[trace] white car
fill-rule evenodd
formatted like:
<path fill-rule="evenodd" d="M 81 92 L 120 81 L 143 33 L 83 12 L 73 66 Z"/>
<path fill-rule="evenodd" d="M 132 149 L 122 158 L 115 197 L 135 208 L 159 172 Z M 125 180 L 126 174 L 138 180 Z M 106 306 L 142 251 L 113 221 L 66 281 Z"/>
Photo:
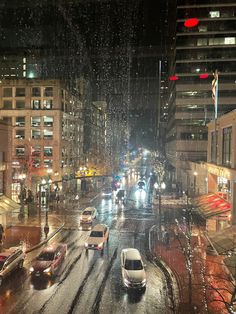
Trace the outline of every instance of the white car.
<path fill-rule="evenodd" d="M 95 207 L 88 207 L 84 209 L 80 217 L 80 222 L 83 223 L 92 223 L 93 219 L 97 218 L 96 217 L 97 211 Z"/>
<path fill-rule="evenodd" d="M 140 253 L 137 249 L 133 248 L 126 248 L 128 249 L 123 249 L 121 252 L 121 261 L 122 275 L 123 283 L 126 288 L 141 289 L 145 290 L 146 286 L 146 273 L 144 268 L 145 266 L 142 260 Z"/>
<path fill-rule="evenodd" d="M 105 244 L 109 239 L 109 227 L 103 224 L 98 224 L 94 226 L 90 233 L 89 237 L 85 243 L 85 246 L 86 250 L 91 249 L 95 250 L 99 250 L 103 251 Z"/>

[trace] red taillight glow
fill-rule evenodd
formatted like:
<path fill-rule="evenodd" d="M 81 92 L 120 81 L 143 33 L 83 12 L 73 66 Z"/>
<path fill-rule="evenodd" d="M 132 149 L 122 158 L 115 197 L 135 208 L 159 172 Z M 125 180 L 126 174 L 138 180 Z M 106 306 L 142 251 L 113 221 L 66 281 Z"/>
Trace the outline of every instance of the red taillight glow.
<path fill-rule="evenodd" d="M 184 23 L 184 26 L 188 28 L 191 28 L 197 26 L 199 24 L 199 20 L 196 18 L 189 18 L 191 19 L 187 19 Z"/>
<path fill-rule="evenodd" d="M 206 73 L 202 74 L 200 74 L 199 77 L 201 79 L 205 79 L 209 77 L 210 76 Z"/>
<path fill-rule="evenodd" d="M 170 76 L 169 79 L 171 81 L 176 81 L 180 78 L 178 76 L 174 75 L 172 76 Z"/>

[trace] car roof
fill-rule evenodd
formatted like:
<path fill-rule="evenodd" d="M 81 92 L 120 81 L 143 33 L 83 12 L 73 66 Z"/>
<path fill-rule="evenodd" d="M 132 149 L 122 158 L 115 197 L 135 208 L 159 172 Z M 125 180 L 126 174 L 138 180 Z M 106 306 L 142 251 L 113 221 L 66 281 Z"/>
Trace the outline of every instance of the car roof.
<path fill-rule="evenodd" d="M 60 243 L 56 244 L 53 244 L 48 246 L 44 248 L 43 249 L 41 252 L 55 252 L 58 248 L 62 246 L 62 244 Z"/>
<path fill-rule="evenodd" d="M 86 207 L 83 211 L 83 212 L 86 211 L 95 211 L 97 209 L 94 207 Z"/>
<path fill-rule="evenodd" d="M 140 260 L 141 258 L 140 252 L 137 249 L 133 248 L 126 248 L 128 249 L 124 249 L 123 248 L 122 253 L 123 251 L 127 259 L 132 260 Z"/>
<path fill-rule="evenodd" d="M 105 229 L 103 228 L 107 228 L 108 227 L 104 224 L 98 224 L 94 226 L 91 231 L 102 231 Z"/>

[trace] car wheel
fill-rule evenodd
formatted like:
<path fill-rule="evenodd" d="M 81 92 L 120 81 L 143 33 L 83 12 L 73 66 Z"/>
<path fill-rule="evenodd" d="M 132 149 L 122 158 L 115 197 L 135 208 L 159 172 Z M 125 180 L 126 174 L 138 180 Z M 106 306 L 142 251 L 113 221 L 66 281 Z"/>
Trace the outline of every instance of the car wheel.
<path fill-rule="evenodd" d="M 24 268 L 23 267 L 24 260 L 21 260 L 18 265 L 18 268 L 20 269 Z"/>

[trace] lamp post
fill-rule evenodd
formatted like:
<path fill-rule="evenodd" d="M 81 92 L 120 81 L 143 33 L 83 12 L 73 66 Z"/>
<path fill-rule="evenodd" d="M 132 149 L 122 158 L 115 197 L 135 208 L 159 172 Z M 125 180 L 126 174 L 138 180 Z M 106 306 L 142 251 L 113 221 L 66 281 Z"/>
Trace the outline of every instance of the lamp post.
<path fill-rule="evenodd" d="M 47 185 L 46 192 L 45 197 L 46 195 L 46 200 L 45 215 L 45 219 L 44 232 L 46 237 L 46 239 L 49 232 L 48 218 L 48 214 L 50 203 L 50 193 L 52 180 L 49 178 L 47 183 L 45 184 Z"/>
<path fill-rule="evenodd" d="M 195 170 L 193 174 L 194 176 L 194 197 L 196 194 L 196 179 L 198 174 Z"/>
<path fill-rule="evenodd" d="M 23 173 L 19 175 L 20 185 L 20 217 L 24 218 L 24 197 L 25 199 L 24 190 L 24 185 L 26 176 L 27 175 Z"/>
<path fill-rule="evenodd" d="M 163 189 L 163 192 L 166 187 L 166 185 L 163 181 L 159 186 L 159 229 L 161 232 L 162 220 L 162 212 L 161 199 L 161 195 Z"/>

